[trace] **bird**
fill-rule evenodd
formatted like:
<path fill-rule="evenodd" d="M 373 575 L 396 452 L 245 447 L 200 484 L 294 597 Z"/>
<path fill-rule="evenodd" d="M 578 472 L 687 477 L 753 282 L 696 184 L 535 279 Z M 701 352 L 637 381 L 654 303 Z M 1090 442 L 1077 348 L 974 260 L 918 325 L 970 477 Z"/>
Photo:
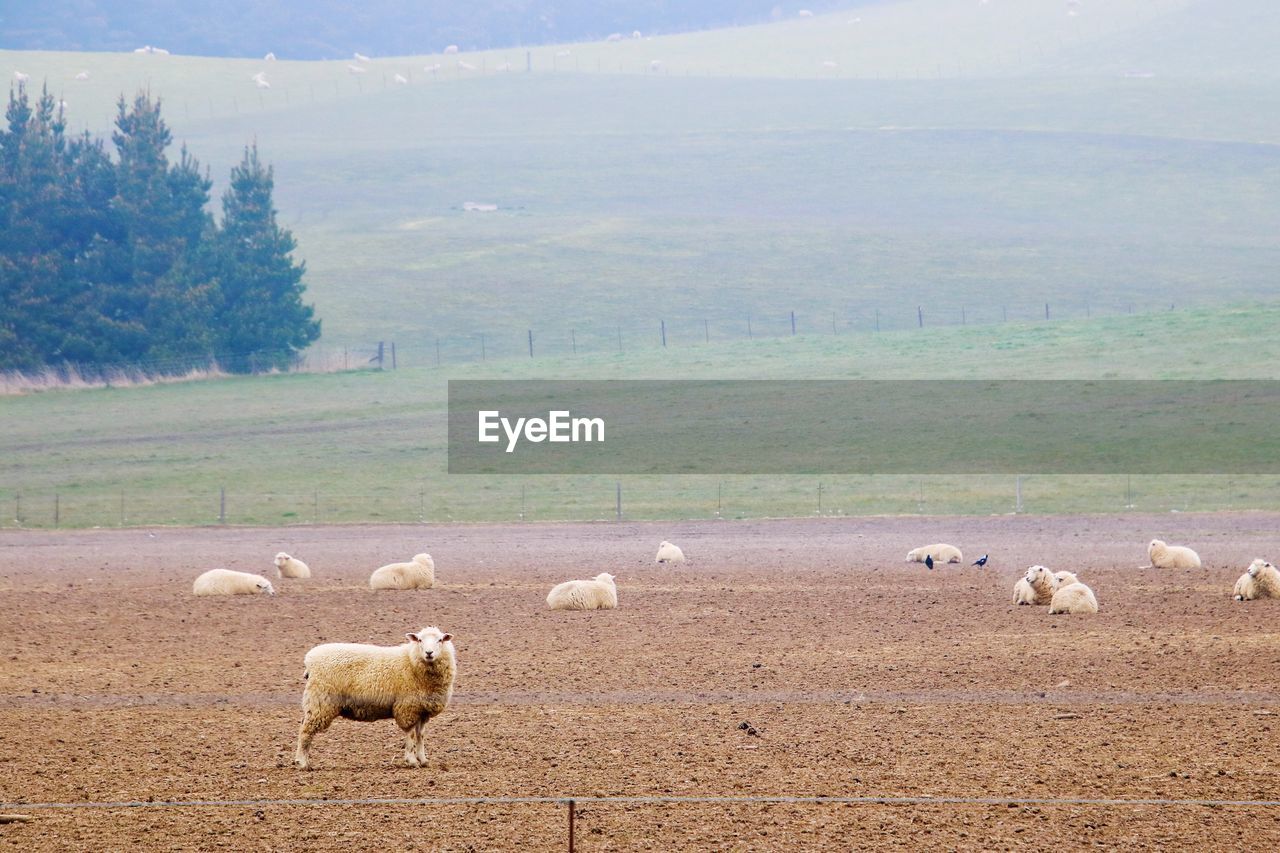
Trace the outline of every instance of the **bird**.
<path fill-rule="evenodd" d="M 985 554 L 977 560 L 972 564 L 974 566 L 983 567 L 987 564 L 989 555 Z"/>
<path fill-rule="evenodd" d="M 931 555 L 926 555 L 925 563 L 927 568 L 931 571 L 934 567 L 934 562 Z"/>

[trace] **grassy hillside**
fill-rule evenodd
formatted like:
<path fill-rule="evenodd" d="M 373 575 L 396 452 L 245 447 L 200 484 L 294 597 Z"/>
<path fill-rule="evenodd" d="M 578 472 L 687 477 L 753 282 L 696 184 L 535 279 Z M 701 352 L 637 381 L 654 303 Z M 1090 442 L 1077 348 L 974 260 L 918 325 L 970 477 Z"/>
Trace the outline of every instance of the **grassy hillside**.
<path fill-rule="evenodd" d="M 226 487 L 228 521 L 247 523 L 377 520 L 476 520 L 606 518 L 614 514 L 614 477 L 501 477 L 445 475 L 445 383 L 448 378 L 1236 378 L 1279 378 L 1280 344 L 1272 331 L 1280 317 L 1280 307 L 1254 307 L 1065 322 L 839 336 L 808 336 L 637 350 L 626 354 L 496 361 L 482 365 L 246 378 L 214 382 L 0 398 L 0 476 L 8 526 L 20 511 L 25 526 L 51 526 L 56 493 L 61 525 L 112 525 L 124 523 L 213 523 L 219 518 L 220 489 Z M 1036 477 L 1023 481 L 1024 509 L 1035 512 L 1270 507 L 1277 506 L 1277 477 Z M 623 477 L 624 513 L 631 518 L 708 517 L 719 509 L 724 517 L 811 514 L 818 510 L 815 478 Z M 1014 510 L 1015 484 L 1010 477 L 881 477 L 824 477 L 823 513 L 1006 512 Z"/>
<path fill-rule="evenodd" d="M 1280 213 L 1280 90 L 1269 83 L 1271 55 L 1253 35 L 1234 45 L 1230 35 L 1265 30 L 1278 13 L 1256 1 L 1129 0 L 1082 6 L 1072 18 L 1060 0 L 978 3 L 968 0 L 907 0 L 839 15 L 662 38 L 538 48 L 529 53 L 512 51 L 456 56 L 376 59 L 355 75 L 345 62 L 275 62 L 141 55 L 0 53 L 0 62 L 46 81 L 67 101 L 72 126 L 106 132 L 117 95 L 145 86 L 165 99 L 169 121 L 221 184 L 245 143 L 255 140 L 277 170 L 277 197 L 284 221 L 296 231 L 329 348 L 392 339 L 405 346 L 473 348 L 480 336 L 517 343 L 529 327 L 546 339 L 612 339 L 619 328 L 645 334 L 662 320 L 743 330 L 746 316 L 784 318 L 794 309 L 810 332 L 836 321 L 838 328 L 909 327 L 921 305 L 933 324 L 1042 316 L 1046 300 L 1063 316 L 1225 303 L 1269 296 Z M 498 205 L 493 213 L 464 213 L 468 201 Z M 264 70 L 272 88 L 258 90 L 250 78 Z M 1123 78 L 1130 65 L 1156 77 Z M 1181 62 L 1194 41 L 1198 65 Z"/>

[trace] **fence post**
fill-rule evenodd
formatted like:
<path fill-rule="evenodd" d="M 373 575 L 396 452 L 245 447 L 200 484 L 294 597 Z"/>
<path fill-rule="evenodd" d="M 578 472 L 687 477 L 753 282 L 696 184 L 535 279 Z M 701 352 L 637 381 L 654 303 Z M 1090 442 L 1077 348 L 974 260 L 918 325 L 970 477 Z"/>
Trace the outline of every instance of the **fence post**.
<path fill-rule="evenodd" d="M 838 334 L 837 329 L 837 317 L 836 312 L 833 311 L 832 316 L 832 323 L 833 335 Z"/>
<path fill-rule="evenodd" d="M 1016 478 L 1016 494 L 1015 513 L 1021 513 L 1023 509 L 1022 494 L 1022 478 L 1020 474 Z"/>
<path fill-rule="evenodd" d="M 572 351 L 576 356 L 576 330 L 571 329 L 571 341 Z"/>
<path fill-rule="evenodd" d="M 747 314 L 747 322 L 749 340 L 753 338 L 751 318 L 751 314 Z"/>
<path fill-rule="evenodd" d="M 1045 319 L 1048 320 L 1050 319 L 1050 312 L 1049 303 L 1045 302 Z"/>
<path fill-rule="evenodd" d="M 918 306 L 917 312 L 918 316 L 918 327 L 923 329 L 923 322 L 922 307 Z"/>
<path fill-rule="evenodd" d="M 55 492 L 54 521 L 54 527 L 57 528 L 60 522 L 60 506 L 59 495 Z"/>
<path fill-rule="evenodd" d="M 21 493 L 17 492 L 15 495 L 15 520 L 20 526 L 22 521 L 21 508 Z"/>
<path fill-rule="evenodd" d="M 391 344 L 391 351 L 392 369 L 395 370 L 397 369 L 396 345 L 394 341 Z"/>
<path fill-rule="evenodd" d="M 226 524 L 226 504 L 225 485 L 220 488 L 220 499 L 219 524 Z"/>
<path fill-rule="evenodd" d="M 704 342 L 709 344 L 709 321 L 704 318 Z"/>
<path fill-rule="evenodd" d="M 528 332 L 528 346 L 529 354 L 532 359 L 533 356 L 533 337 L 531 329 Z"/>
<path fill-rule="evenodd" d="M 790 314 L 791 334 L 794 336 L 796 333 L 796 329 L 795 312 L 791 310 Z"/>
<path fill-rule="evenodd" d="M 963 305 L 961 308 L 962 321 L 962 325 L 967 325 L 966 314 L 965 308 Z"/>
<path fill-rule="evenodd" d="M 521 503 L 520 520 L 523 522 L 526 516 L 525 486 L 522 484 L 521 491 Z"/>
<path fill-rule="evenodd" d="M 1007 323 L 1007 306 L 1002 306 L 1002 313 L 1003 321 Z"/>
<path fill-rule="evenodd" d="M 817 513 L 820 517 L 822 514 L 822 484 L 819 480 L 817 492 Z"/>
<path fill-rule="evenodd" d="M 617 521 L 622 521 L 622 491 L 620 481 L 616 483 L 616 515 Z"/>
<path fill-rule="evenodd" d="M 875 330 L 878 334 L 880 331 L 880 313 L 878 307 L 875 311 Z"/>
<path fill-rule="evenodd" d="M 722 488 L 723 484 L 721 480 L 717 485 L 717 510 L 716 515 L 718 519 L 722 516 Z"/>
<path fill-rule="evenodd" d="M 568 849 L 569 853 L 574 853 L 575 849 L 575 816 L 576 804 L 574 799 L 568 799 Z"/>
<path fill-rule="evenodd" d="M 485 335 L 481 332 L 480 339 L 482 350 L 482 361 L 487 360 L 486 346 L 485 341 Z"/>
<path fill-rule="evenodd" d="M 660 320 L 660 325 L 662 346 L 665 348 L 667 345 L 666 333 L 665 328 L 665 320 Z"/>
<path fill-rule="evenodd" d="M 618 352 L 621 354 L 623 351 L 622 336 L 621 328 L 619 325 L 617 328 Z"/>
<path fill-rule="evenodd" d="M 378 369 L 382 371 L 384 364 L 384 342 L 379 340 L 376 358 L 378 365 Z"/>
<path fill-rule="evenodd" d="M 124 527 L 125 523 L 125 499 L 124 492 L 120 491 L 119 511 L 120 527 Z"/>

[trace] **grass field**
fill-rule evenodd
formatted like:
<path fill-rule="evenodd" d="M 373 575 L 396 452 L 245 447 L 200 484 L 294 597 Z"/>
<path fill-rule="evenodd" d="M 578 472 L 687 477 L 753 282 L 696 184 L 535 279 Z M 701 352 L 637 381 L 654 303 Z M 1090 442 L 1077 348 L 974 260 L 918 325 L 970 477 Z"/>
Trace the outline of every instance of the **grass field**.
<path fill-rule="evenodd" d="M 624 354 L 601 352 L 378 371 L 267 376 L 181 384 L 0 397 L 0 483 L 4 483 L 5 525 L 53 526 L 56 494 L 58 523 L 65 526 L 214 523 L 219 520 L 222 487 L 226 489 L 226 521 L 238 523 L 380 520 L 391 521 L 608 519 L 615 517 L 616 483 L 621 482 L 626 518 L 754 517 L 807 515 L 822 514 L 907 513 L 1003 513 L 1015 510 L 1017 483 L 1007 476 L 958 477 L 852 476 L 823 478 L 803 477 L 634 477 L 446 475 L 445 390 L 449 378 L 1139 378 L 1277 378 L 1280 342 L 1273 333 L 1280 307 L 1261 305 L 1228 310 L 1192 310 L 1087 320 L 842 335 L 816 335 L 637 348 Z M 1034 512 L 1093 512 L 1276 507 L 1279 481 L 1276 477 L 1029 476 L 1022 483 L 1023 510 Z M 402 364 L 426 354 L 408 350 Z"/>
<path fill-rule="evenodd" d="M 1280 97 L 1270 52 L 1254 38 L 1232 40 L 1244 15 L 1263 33 L 1278 12 L 1258 0 L 1113 2 L 1068 17 L 1060 0 L 981 4 L 967 0 L 911 0 L 840 15 L 652 39 L 531 49 L 533 73 L 497 73 L 503 61 L 524 69 L 524 50 L 464 56 L 478 70 L 460 71 L 453 56 L 377 59 L 357 76 L 342 62 L 280 62 L 124 55 L 0 53 L 0 62 L 45 81 L 67 102 L 72 127 L 107 132 L 117 96 L 144 87 L 165 100 L 168 120 L 219 182 L 252 139 L 275 166 L 282 219 L 296 231 L 327 346 L 515 335 L 529 328 L 597 336 L 684 319 L 739 326 L 746 315 L 782 317 L 794 309 L 811 330 L 836 322 L 865 327 L 879 310 L 884 328 L 907 328 L 921 305 L 937 323 L 990 322 L 1008 309 L 1025 320 L 1051 301 L 1064 317 L 1182 305 L 1219 305 L 1271 296 L 1280 221 Z M 496 213 L 463 213 L 467 201 L 496 204 Z M 265 69 L 273 88 L 258 91 L 249 77 Z"/>

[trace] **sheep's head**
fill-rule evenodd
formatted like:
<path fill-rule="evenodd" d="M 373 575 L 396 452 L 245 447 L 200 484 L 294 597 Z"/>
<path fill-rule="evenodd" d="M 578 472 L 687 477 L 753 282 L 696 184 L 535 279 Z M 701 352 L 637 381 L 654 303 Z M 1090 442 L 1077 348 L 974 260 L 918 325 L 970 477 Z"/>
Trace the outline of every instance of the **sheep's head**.
<path fill-rule="evenodd" d="M 1248 575 L 1253 578 L 1257 578 L 1262 571 L 1269 568 L 1273 568 L 1271 564 L 1260 558 L 1253 561 L 1247 571 Z"/>
<path fill-rule="evenodd" d="M 916 561 L 920 555 L 921 549 L 917 548 L 911 550 L 907 553 L 906 560 L 908 562 Z"/>
<path fill-rule="evenodd" d="M 1166 547 L 1166 543 L 1163 541 L 1158 539 L 1154 539 L 1149 543 L 1148 550 L 1149 555 L 1152 555 L 1160 551 L 1163 551 Z"/>
<path fill-rule="evenodd" d="M 1039 565 L 1028 567 L 1025 577 L 1026 581 L 1034 588 L 1040 588 L 1044 586 L 1056 587 L 1057 580 L 1053 573 L 1046 567 Z"/>
<path fill-rule="evenodd" d="M 421 564 L 430 564 L 432 560 L 431 556 L 426 553 L 421 553 L 414 556 L 413 560 Z"/>
<path fill-rule="evenodd" d="M 452 653 L 453 649 L 451 641 L 452 635 L 441 631 L 435 626 L 423 628 L 418 633 L 408 633 L 406 636 L 413 648 L 414 652 L 429 664 L 444 657 L 448 653 Z"/>
<path fill-rule="evenodd" d="M 278 568 L 282 567 L 288 563 L 291 558 L 286 552 L 280 552 L 275 556 L 274 563 Z"/>
<path fill-rule="evenodd" d="M 607 583 L 613 585 L 615 581 L 615 576 L 607 572 L 596 575 L 594 581 Z"/>
<path fill-rule="evenodd" d="M 255 583 L 258 590 L 264 592 L 269 595 L 274 596 L 275 592 L 274 588 L 270 581 L 264 579 Z"/>

